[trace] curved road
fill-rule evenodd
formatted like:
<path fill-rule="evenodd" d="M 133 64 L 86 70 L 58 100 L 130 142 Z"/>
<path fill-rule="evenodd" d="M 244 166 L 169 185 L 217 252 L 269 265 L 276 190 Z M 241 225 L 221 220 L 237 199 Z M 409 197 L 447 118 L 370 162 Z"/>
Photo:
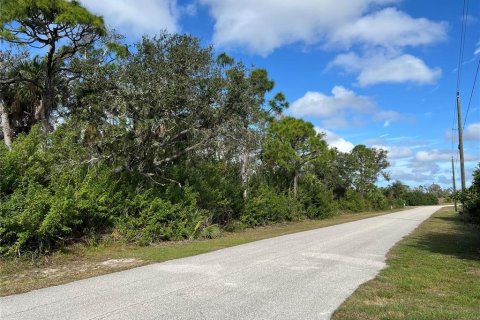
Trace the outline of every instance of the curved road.
<path fill-rule="evenodd" d="M 0 298 L 0 319 L 175 319 L 328 319 L 335 309 L 361 284 L 373 278 L 385 265 L 385 255 L 391 247 L 442 206 L 432 206 L 413 209 L 343 224 L 264 240 L 191 257 L 159 263 L 22 294 Z"/>

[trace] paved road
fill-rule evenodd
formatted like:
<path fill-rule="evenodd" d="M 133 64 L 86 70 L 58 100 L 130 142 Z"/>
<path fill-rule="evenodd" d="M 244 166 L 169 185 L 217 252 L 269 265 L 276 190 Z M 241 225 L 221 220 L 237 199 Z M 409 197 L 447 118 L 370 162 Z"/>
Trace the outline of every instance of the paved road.
<path fill-rule="evenodd" d="M 160 263 L 18 295 L 0 298 L 0 319 L 210 319 L 328 319 L 333 312 L 359 285 L 373 278 L 385 265 L 385 255 L 393 245 L 441 207 L 434 206 L 414 209 L 310 231 L 283 236 L 251 243 L 196 256 Z"/>

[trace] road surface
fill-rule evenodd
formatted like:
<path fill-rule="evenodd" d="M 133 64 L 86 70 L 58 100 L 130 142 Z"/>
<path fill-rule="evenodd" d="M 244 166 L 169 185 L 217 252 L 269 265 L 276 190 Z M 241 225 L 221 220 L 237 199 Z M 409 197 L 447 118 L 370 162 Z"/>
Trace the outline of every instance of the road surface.
<path fill-rule="evenodd" d="M 186 319 L 328 319 L 336 308 L 361 284 L 375 277 L 380 270 L 385 267 L 385 255 L 391 247 L 441 207 L 433 206 L 413 209 L 319 229 L 268 239 L 200 255 L 146 266 L 17 295 L 0 298 L 0 320 L 18 319 Z"/>

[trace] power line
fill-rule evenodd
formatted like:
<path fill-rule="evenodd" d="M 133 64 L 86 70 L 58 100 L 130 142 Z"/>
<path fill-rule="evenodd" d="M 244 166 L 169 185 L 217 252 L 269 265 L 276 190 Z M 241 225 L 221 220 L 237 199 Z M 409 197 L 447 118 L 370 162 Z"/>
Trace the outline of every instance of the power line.
<path fill-rule="evenodd" d="M 462 24 L 460 41 L 459 56 L 457 72 L 457 92 L 459 92 L 459 88 L 460 86 L 462 69 L 464 53 L 465 42 L 466 26 L 467 26 L 468 12 L 469 0 L 464 0 L 463 3 L 463 7 Z"/>
<path fill-rule="evenodd" d="M 477 77 L 479 72 L 480 66 L 480 58 L 477 65 L 476 73 L 475 74 L 473 86 L 471 92 L 469 101 L 466 113 L 463 124 L 463 129 L 464 129 L 466 124 L 469 112 L 470 107 L 474 93 L 475 87 L 476 87 Z"/>

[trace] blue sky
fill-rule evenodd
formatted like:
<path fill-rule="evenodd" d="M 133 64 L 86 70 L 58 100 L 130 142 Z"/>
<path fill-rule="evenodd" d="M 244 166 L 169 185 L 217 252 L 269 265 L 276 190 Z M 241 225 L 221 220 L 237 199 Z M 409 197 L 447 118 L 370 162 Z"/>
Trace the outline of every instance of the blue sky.
<path fill-rule="evenodd" d="M 218 52 L 225 52 L 248 65 L 266 68 L 276 84 L 276 90 L 285 93 L 292 107 L 285 113 L 312 121 L 319 131 L 325 132 L 328 143 L 346 152 L 357 144 L 389 149 L 392 179 L 398 179 L 412 186 L 438 183 L 446 187 L 451 185 L 451 156 L 456 154 L 457 141 L 452 144 L 451 136 L 454 119 L 455 98 L 463 8 L 463 0 L 268 0 L 135 0 L 82 0 L 83 4 L 93 12 L 103 15 L 108 25 L 127 36 L 128 41 L 133 42 L 145 34 L 153 35 L 163 30 L 192 34 L 200 38 L 205 45 L 213 44 Z M 460 90 L 464 116 L 469 102 L 475 73 L 480 55 L 480 0 L 469 0 L 464 53 Z M 465 128 L 465 146 L 467 181 L 471 181 L 471 173 L 480 160 L 480 78 L 472 98 Z"/>

